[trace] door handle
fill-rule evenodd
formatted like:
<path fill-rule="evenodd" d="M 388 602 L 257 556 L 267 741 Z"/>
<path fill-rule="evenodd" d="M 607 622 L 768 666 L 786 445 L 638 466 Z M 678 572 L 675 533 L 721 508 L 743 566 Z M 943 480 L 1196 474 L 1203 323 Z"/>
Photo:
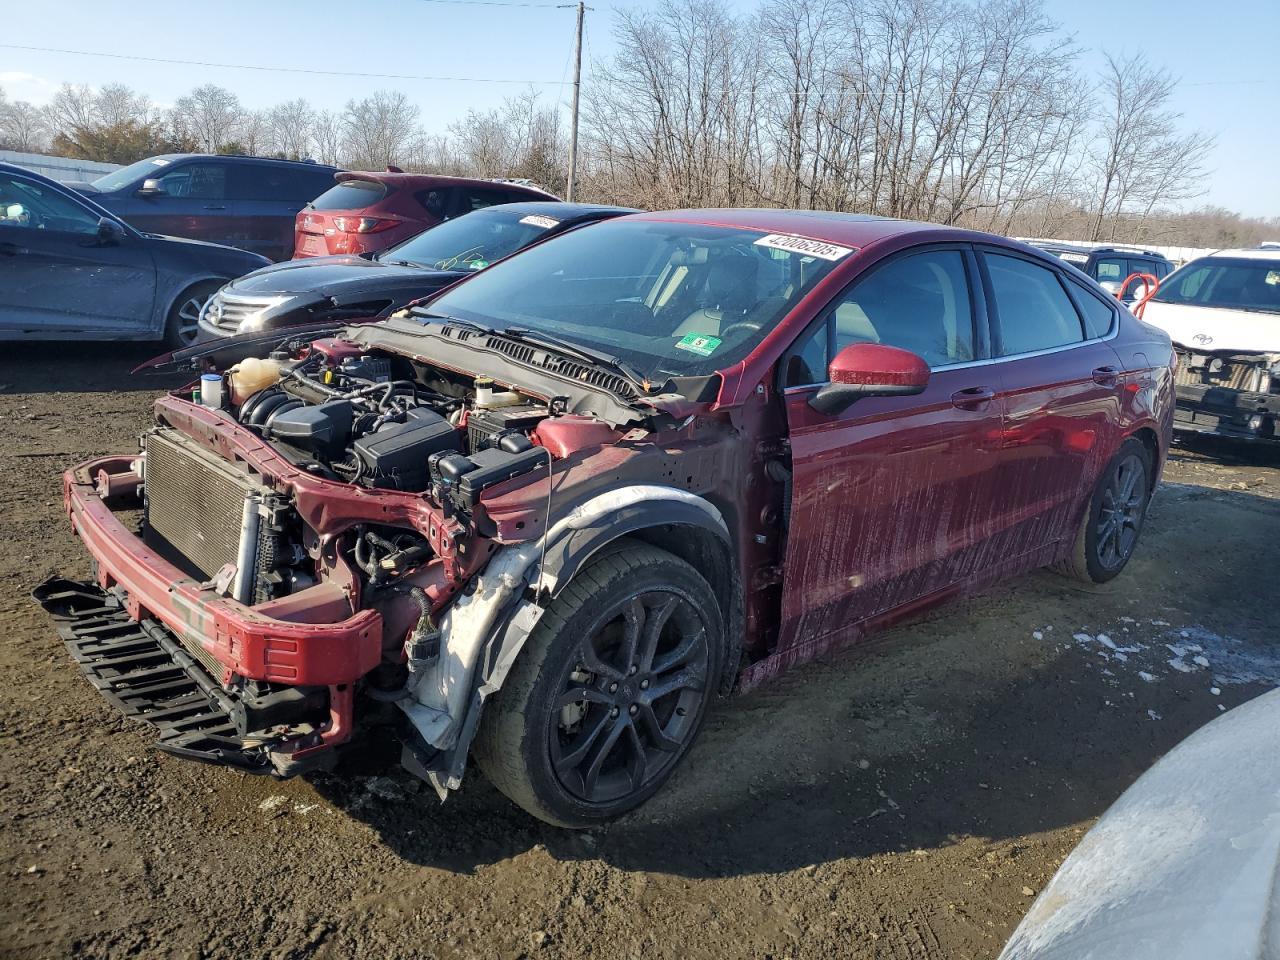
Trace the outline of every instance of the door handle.
<path fill-rule="evenodd" d="M 951 401 L 954 406 L 961 409 L 979 409 L 994 400 L 996 395 L 992 388 L 985 386 L 977 386 L 956 391 L 951 396 Z"/>
<path fill-rule="evenodd" d="M 209 210 L 222 210 L 227 209 L 222 205 L 207 205 L 202 209 Z"/>
<path fill-rule="evenodd" d="M 14 256 L 29 253 L 28 249 L 17 245 L 11 242 L 0 242 L 0 255 L 9 256 Z"/>
<path fill-rule="evenodd" d="M 1094 369 L 1091 374 L 1093 381 L 1101 385 L 1114 385 L 1119 378 L 1121 371 L 1116 367 L 1107 365 L 1098 367 Z"/>

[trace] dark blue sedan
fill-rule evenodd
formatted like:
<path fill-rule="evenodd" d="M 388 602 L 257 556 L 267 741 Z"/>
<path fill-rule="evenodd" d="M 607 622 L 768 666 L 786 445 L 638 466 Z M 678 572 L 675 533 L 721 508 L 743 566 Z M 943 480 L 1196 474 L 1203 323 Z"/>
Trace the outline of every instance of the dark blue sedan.
<path fill-rule="evenodd" d="M 177 348 L 193 341 L 203 303 L 227 281 L 270 263 L 264 256 L 215 244 L 143 233 L 76 192 L 45 177 L 11 164 L 0 163 L 0 340 L 163 340 Z"/>

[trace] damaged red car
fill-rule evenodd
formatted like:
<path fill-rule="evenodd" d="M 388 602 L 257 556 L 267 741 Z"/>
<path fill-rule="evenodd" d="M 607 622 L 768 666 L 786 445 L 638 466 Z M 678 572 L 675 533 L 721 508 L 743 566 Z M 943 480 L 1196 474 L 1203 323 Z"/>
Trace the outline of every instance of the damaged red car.
<path fill-rule="evenodd" d="M 459 786 L 469 758 L 514 802 L 553 824 L 589 826 L 633 808 L 657 791 L 692 744 L 711 702 L 952 596 L 1046 564 L 1095 583 L 1113 578 L 1131 558 L 1170 439 L 1173 398 L 1171 341 L 1051 256 L 996 236 L 888 219 L 808 212 L 717 210 L 630 215 L 543 242 L 380 324 L 226 341 L 205 351 L 219 373 L 159 401 L 141 450 L 89 461 L 64 475 L 69 520 L 95 561 L 94 583 L 52 580 L 36 590 L 82 670 L 114 705 L 158 730 L 158 747 L 176 755 L 282 776 L 329 767 L 379 703 L 401 718 L 403 763 L 444 795 Z"/>

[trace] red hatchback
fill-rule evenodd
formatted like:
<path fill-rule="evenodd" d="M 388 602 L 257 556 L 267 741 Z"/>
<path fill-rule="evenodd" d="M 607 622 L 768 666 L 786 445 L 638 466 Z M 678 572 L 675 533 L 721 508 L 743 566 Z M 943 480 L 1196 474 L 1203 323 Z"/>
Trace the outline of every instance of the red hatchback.
<path fill-rule="evenodd" d="M 342 172 L 335 175 L 336 184 L 296 214 L 294 259 L 311 257 L 376 252 L 388 248 L 441 222 L 480 208 L 512 202 L 557 200 L 554 196 L 533 187 L 497 181 L 391 172 Z"/>
<path fill-rule="evenodd" d="M 158 730 L 162 748 L 182 756 L 286 775 L 326 765 L 381 701 L 400 706 L 405 765 L 445 794 L 459 786 L 469 757 L 515 802 L 552 823 L 589 826 L 635 807 L 658 789 L 689 749 L 712 702 L 954 596 L 1046 564 L 1096 584 L 1118 575 L 1133 554 L 1170 441 L 1174 403 L 1172 343 L 1063 261 L 1012 240 L 945 227 L 819 212 L 700 210 L 622 216 L 537 243 L 382 322 L 293 336 L 294 356 L 232 369 L 229 387 L 198 405 L 187 388 L 159 400 L 141 461 L 135 449 L 80 465 L 64 475 L 68 514 L 95 561 L 96 583 L 49 582 L 37 592 L 95 687 Z M 204 359 L 218 366 L 278 349 L 279 335 L 219 345 Z"/>

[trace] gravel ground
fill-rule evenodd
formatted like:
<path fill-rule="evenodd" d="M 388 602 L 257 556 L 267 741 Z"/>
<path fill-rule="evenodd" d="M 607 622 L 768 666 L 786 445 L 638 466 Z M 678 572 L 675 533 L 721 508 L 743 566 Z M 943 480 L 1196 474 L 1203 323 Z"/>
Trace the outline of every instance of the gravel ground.
<path fill-rule="evenodd" d="M 866 648 L 795 670 L 770 686 L 722 703 L 676 778 L 649 806 L 602 832 L 559 832 L 523 816 L 474 773 L 447 805 L 397 768 L 393 751 L 366 751 L 331 777 L 277 782 L 175 760 L 150 751 L 144 730 L 120 718 L 82 680 L 28 590 L 53 572 L 86 575 L 87 561 L 62 516 L 58 474 L 68 464 L 103 452 L 132 449 L 163 380 L 123 375 L 146 349 L 21 347 L 0 359 L 0 420 L 5 426 L 0 513 L 0 608 L 12 624 L 0 653 L 0 821 L 3 831 L 0 955 L 7 957 L 776 957 L 974 958 L 994 956 L 1034 896 L 1096 817 L 1151 763 L 1198 726 L 1280 681 L 1273 584 L 1280 555 L 1280 470 L 1254 452 L 1200 443 L 1176 449 L 1137 555 L 1125 575 L 1098 589 L 1037 572 L 944 608 Z"/>

